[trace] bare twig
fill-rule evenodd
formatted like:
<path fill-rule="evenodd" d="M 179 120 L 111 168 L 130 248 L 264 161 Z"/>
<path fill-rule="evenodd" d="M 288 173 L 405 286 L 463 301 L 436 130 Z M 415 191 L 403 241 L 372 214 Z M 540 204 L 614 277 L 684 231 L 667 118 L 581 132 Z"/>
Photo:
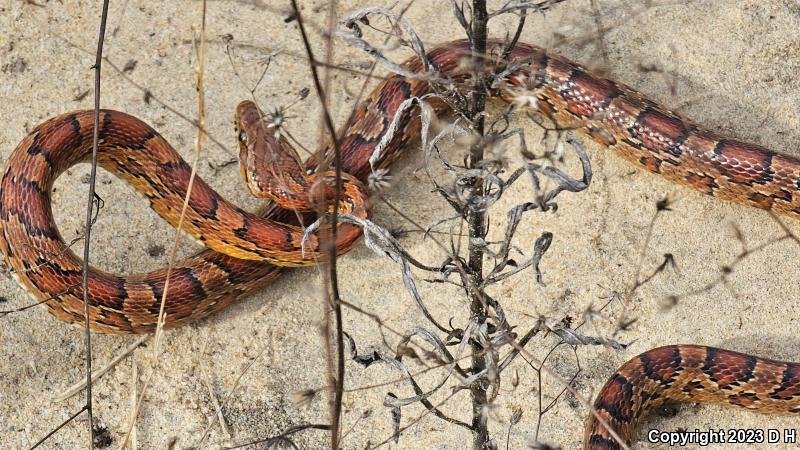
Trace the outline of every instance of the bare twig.
<path fill-rule="evenodd" d="M 29 449 L 33 450 L 37 448 L 48 439 L 65 426 L 77 417 L 82 413 L 87 410 L 87 406 L 85 404 L 83 407 L 62 422 L 62 423 L 52 430 L 33 445 Z"/>
<path fill-rule="evenodd" d="M 324 123 L 333 149 L 333 157 L 335 172 L 335 191 L 331 216 L 329 275 L 328 283 L 330 291 L 325 288 L 324 292 L 330 292 L 329 304 L 333 309 L 335 321 L 336 353 L 336 374 L 330 379 L 331 401 L 331 450 L 339 450 L 339 438 L 344 376 L 344 342 L 342 324 L 342 315 L 337 273 L 336 243 L 338 229 L 337 225 L 340 201 L 342 192 L 342 166 L 340 144 L 327 103 L 327 95 L 324 89 L 315 64 L 309 65 L 317 95 L 321 103 Z M 296 0 L 292 0 L 292 7 L 309 61 L 316 61 L 306 31 L 301 13 Z M 326 343 L 330 335 L 327 329 L 329 321 L 325 320 L 325 335 Z M 325 345 L 331 356 L 330 345 Z M 325 311 L 329 310 L 326 304 Z"/>
<path fill-rule="evenodd" d="M 84 308 L 85 343 L 86 393 L 86 410 L 88 418 L 89 442 L 88 448 L 94 449 L 94 432 L 92 386 L 92 354 L 89 306 L 89 257 L 94 205 L 97 197 L 95 191 L 98 156 L 100 101 L 100 92 L 102 57 L 109 4 L 108 0 L 104 0 L 102 9 L 99 34 L 94 67 L 95 74 L 94 83 L 94 111 L 91 165 L 89 177 L 89 191 L 87 197 L 87 207 L 85 223 L 85 233 L 83 251 L 82 284 Z"/>

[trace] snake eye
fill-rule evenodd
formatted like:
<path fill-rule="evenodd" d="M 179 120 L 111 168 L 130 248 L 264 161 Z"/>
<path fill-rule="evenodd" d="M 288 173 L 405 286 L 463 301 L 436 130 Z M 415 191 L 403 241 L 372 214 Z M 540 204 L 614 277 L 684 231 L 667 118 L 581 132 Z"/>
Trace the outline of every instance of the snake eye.
<path fill-rule="evenodd" d="M 241 131 L 239 135 L 239 141 L 242 143 L 247 143 L 247 135 L 245 131 Z"/>

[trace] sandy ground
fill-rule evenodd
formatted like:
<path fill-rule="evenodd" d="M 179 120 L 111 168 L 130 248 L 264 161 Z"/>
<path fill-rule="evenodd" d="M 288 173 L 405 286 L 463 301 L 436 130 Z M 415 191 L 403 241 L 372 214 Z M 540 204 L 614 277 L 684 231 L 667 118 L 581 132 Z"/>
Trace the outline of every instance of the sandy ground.
<path fill-rule="evenodd" d="M 525 250 L 544 229 L 555 233 L 554 241 L 541 266 L 548 286 L 537 286 L 529 272 L 492 289 L 514 324 L 526 331 L 540 315 L 577 317 L 613 290 L 625 291 L 639 271 L 649 275 L 668 252 L 678 264 L 647 283 L 626 304 L 613 303 L 586 333 L 608 336 L 623 317 L 637 320 L 616 338 L 633 344 L 625 351 L 582 347 L 577 350 L 581 369 L 574 386 L 581 395 L 591 398 L 620 363 L 651 347 L 673 343 L 704 343 L 786 360 L 799 358 L 800 272 L 798 245 L 787 239 L 746 257 L 719 283 L 722 271 L 742 249 L 732 229 L 735 223 L 750 248 L 782 236 L 781 228 L 764 212 L 719 201 L 670 184 L 588 144 L 596 176 L 587 193 L 561 196 L 558 213 L 526 215 L 517 240 Z M 633 86 L 714 129 L 800 156 L 794 145 L 799 139 L 800 8 L 793 0 L 687 1 L 640 11 L 640 1 L 571 0 L 544 16 L 531 16 L 522 41 L 545 45 Z M 159 370 L 147 392 L 136 427 L 139 448 L 189 447 L 212 448 L 272 436 L 296 424 L 326 422 L 327 405 L 324 395 L 300 405 L 293 400 L 294 392 L 325 387 L 325 361 L 319 332 L 322 315 L 318 273 L 312 270 L 289 271 L 271 286 L 207 320 L 167 333 Z M 27 132 L 49 116 L 91 106 L 92 66 L 99 6 L 93 1 L 25 2 L 0 0 L 0 159 L 4 160 Z M 231 112 L 261 71 L 255 60 L 279 48 L 285 51 L 268 70 L 254 96 L 267 108 L 290 104 L 301 88 L 312 87 L 295 22 L 285 23 L 287 2 L 209 1 L 206 88 L 209 129 L 227 148 L 206 144 L 199 172 L 221 194 L 250 209 L 256 206 L 243 187 L 236 166 L 213 168 L 235 156 Z M 83 331 L 52 318 L 42 306 L 0 318 L 0 447 L 27 448 L 81 407 L 81 397 L 54 403 L 53 398 L 82 376 Z M 128 76 L 173 108 L 193 118 L 196 113 L 192 36 L 200 21 L 198 2 L 147 2 L 135 0 L 112 4 L 106 54 L 119 66 L 136 61 Z M 98 192 L 106 201 L 93 235 L 92 264 L 114 272 L 137 273 L 164 265 L 175 233 L 126 186 L 107 172 L 98 175 Z M 361 246 L 339 261 L 343 297 L 383 319 L 387 329 L 402 331 L 426 324 L 402 285 L 398 267 Z M 344 448 L 359 448 L 390 440 L 390 414 L 381 401 L 388 391 L 402 397 L 413 393 L 406 383 L 391 383 L 400 374 L 379 363 L 366 369 L 348 361 L 346 387 L 357 390 L 344 395 Z M 538 392 L 535 371 L 520 359 L 504 376 L 500 393 L 491 410 L 491 429 L 500 447 L 521 448 L 537 433 Z M 95 385 L 95 415 L 117 448 L 128 426 L 132 390 L 140 389 L 150 353 L 149 347 L 139 349 Z M 195 135 L 191 125 L 155 102 L 145 103 L 143 92 L 105 66 L 102 105 L 126 111 L 150 122 L 189 159 Z M 722 407 L 686 407 L 675 417 L 650 420 L 645 429 L 800 428 L 797 418 L 768 417 Z M 387 199 L 419 223 L 430 224 L 443 216 L 446 206 L 413 171 L 420 158 L 411 156 L 398 170 Z M 387 448 L 468 448 L 470 435 L 414 406 L 404 409 L 403 425 L 420 419 Z M 568 395 L 541 417 L 538 440 L 568 449 L 579 448 L 587 407 Z M 54 197 L 56 219 L 67 240 L 75 236 L 83 221 L 86 165 L 59 179 Z M 426 42 L 435 43 L 463 36 L 444 1 L 418 0 L 405 15 Z M 420 282 L 421 292 L 435 315 L 464 325 L 468 305 L 455 289 Z M 316 146 L 318 107 L 313 95 L 291 108 L 288 129 L 308 147 Z M 363 351 L 388 351 L 375 324 L 354 311 L 345 310 L 345 326 Z M 343 122 L 363 79 L 348 72 L 333 72 L 333 104 L 337 123 Z M 54 435 L 41 448 L 86 448 L 86 423 L 77 420 Z M 203 442 L 197 441 L 215 414 L 204 372 L 216 397 L 224 398 L 245 371 L 223 412 L 231 437 L 224 436 L 217 426 Z M 135 338 L 98 335 L 93 340 L 95 363 L 103 364 L 133 342 Z M 0 278 L 2 309 L 22 308 L 31 301 L 8 275 Z M 415 232 L 400 240 L 413 255 L 435 265 L 443 255 Z M 494 238 L 502 233 L 506 207 L 528 199 L 531 193 L 522 185 L 507 196 L 491 218 Z M 302 1 L 318 53 L 326 1 Z M 573 351 L 561 346 L 547 364 L 564 378 L 576 371 Z M 355 69 L 369 63 L 368 57 L 337 42 L 335 60 Z M 640 265 L 640 256 L 657 201 L 669 194 L 675 199 L 670 212 L 659 216 Z M 468 421 L 468 396 L 462 390 L 442 406 L 449 415 Z M 244 82 L 236 81 L 220 35 L 232 34 Z M 375 219 L 385 226 L 412 227 L 386 205 L 377 205 Z M 297 435 L 302 448 L 324 448 L 328 436 L 316 430 Z M 527 347 L 539 358 L 557 342 L 552 336 L 533 340 Z M 365 5 L 392 6 L 392 1 L 340 1 L 340 13 Z M 545 377 L 541 394 L 548 403 L 560 388 L 552 377 Z M 529 142 L 538 145 L 540 132 L 522 120 Z M 507 430 L 514 407 L 525 410 L 520 423 Z M 501 37 L 510 21 L 497 22 L 490 32 Z M 665 298 L 681 296 L 678 306 L 664 310 Z M 194 253 L 196 245 L 184 239 L 181 255 Z M 609 29 L 600 40 L 592 36 L 598 26 Z M 387 340 L 393 347 L 400 339 L 389 331 Z M 590 3 L 597 3 L 600 14 L 591 16 Z M 798 224 L 787 221 L 790 230 L 800 233 Z M 134 361 L 140 376 L 137 383 L 132 375 Z M 431 386 L 438 375 L 420 380 Z M 432 400 L 445 401 L 447 391 Z M 684 295 L 711 286 L 697 295 Z"/>

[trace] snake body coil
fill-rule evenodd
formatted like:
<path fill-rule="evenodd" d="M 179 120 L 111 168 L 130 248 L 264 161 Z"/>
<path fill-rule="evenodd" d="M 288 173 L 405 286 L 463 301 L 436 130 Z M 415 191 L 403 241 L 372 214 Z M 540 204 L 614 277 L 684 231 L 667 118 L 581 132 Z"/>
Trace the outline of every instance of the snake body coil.
<path fill-rule="evenodd" d="M 639 166 L 710 195 L 800 218 L 800 162 L 761 147 L 726 138 L 700 127 L 622 84 L 593 75 L 582 66 L 533 46 L 518 43 L 507 59 L 517 65 L 500 88 L 500 96 L 521 106 L 533 107 L 563 128 L 575 128 Z M 38 300 L 46 303 L 51 313 L 68 322 L 83 322 L 82 262 L 66 246 L 52 217 L 50 191 L 57 176 L 71 166 L 86 159 L 91 151 L 92 112 L 67 113 L 44 122 L 25 137 L 8 160 L 0 184 L 0 249 L 18 281 Z M 610 380 L 594 404 L 599 416 L 625 441 L 630 441 L 636 422 L 655 406 L 667 400 L 713 401 L 729 403 L 770 412 L 795 413 L 800 412 L 800 370 L 797 364 L 783 363 L 706 347 L 672 346 L 649 351 L 625 364 Z M 276 278 L 281 266 L 309 265 L 315 259 L 300 252 L 301 229 L 250 214 L 224 200 L 201 180 L 195 180 L 184 228 L 210 248 L 175 264 L 170 276 L 165 325 L 174 327 L 207 316 Z M 172 223 L 177 223 L 191 170 L 166 141 L 148 125 L 124 113 L 103 110 L 100 117 L 99 163 L 148 197 L 154 210 Z M 167 275 L 166 268 L 140 275 L 118 276 L 92 268 L 89 274 L 89 318 L 93 328 L 105 333 L 146 333 L 154 331 Z M 370 172 L 369 156 L 387 132 L 403 100 L 432 91 L 427 81 L 394 75 L 387 77 L 355 111 L 341 134 L 342 169 L 363 182 Z M 460 81 L 466 78 L 461 60 L 471 54 L 467 41 L 455 41 L 438 46 L 428 54 L 428 62 L 440 75 Z M 384 167 L 399 157 L 403 147 L 419 133 L 419 123 L 408 110 L 401 114 L 398 129 L 383 150 L 376 167 Z M 585 449 L 620 448 L 603 423 L 593 416 L 588 420 Z M 346 207 L 367 217 L 368 207 L 357 200 L 366 194 L 354 179 L 345 198 Z M 336 244 L 341 253 L 358 241 L 359 230 L 345 227 Z M 330 147 L 324 147 L 305 164 L 310 172 L 331 154 Z M 309 249 L 312 256 L 324 256 L 318 239 L 312 237 Z M 414 72 L 424 68 L 417 58 L 403 64 Z M 494 69 L 508 67 L 495 58 Z M 492 52 L 499 53 L 500 43 L 492 42 Z"/>

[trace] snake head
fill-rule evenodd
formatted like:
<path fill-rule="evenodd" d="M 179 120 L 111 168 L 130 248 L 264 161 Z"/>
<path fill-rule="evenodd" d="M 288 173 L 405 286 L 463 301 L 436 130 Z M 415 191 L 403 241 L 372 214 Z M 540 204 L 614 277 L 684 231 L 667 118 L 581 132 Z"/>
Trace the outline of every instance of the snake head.
<path fill-rule="evenodd" d="M 235 127 L 240 150 L 239 155 L 241 173 L 248 187 L 255 197 L 269 198 L 286 208 L 310 209 L 308 198 L 306 174 L 299 156 L 289 142 L 277 133 L 276 127 L 268 126 L 261 111 L 255 103 L 249 100 L 240 102 L 237 106 L 235 116 Z"/>

